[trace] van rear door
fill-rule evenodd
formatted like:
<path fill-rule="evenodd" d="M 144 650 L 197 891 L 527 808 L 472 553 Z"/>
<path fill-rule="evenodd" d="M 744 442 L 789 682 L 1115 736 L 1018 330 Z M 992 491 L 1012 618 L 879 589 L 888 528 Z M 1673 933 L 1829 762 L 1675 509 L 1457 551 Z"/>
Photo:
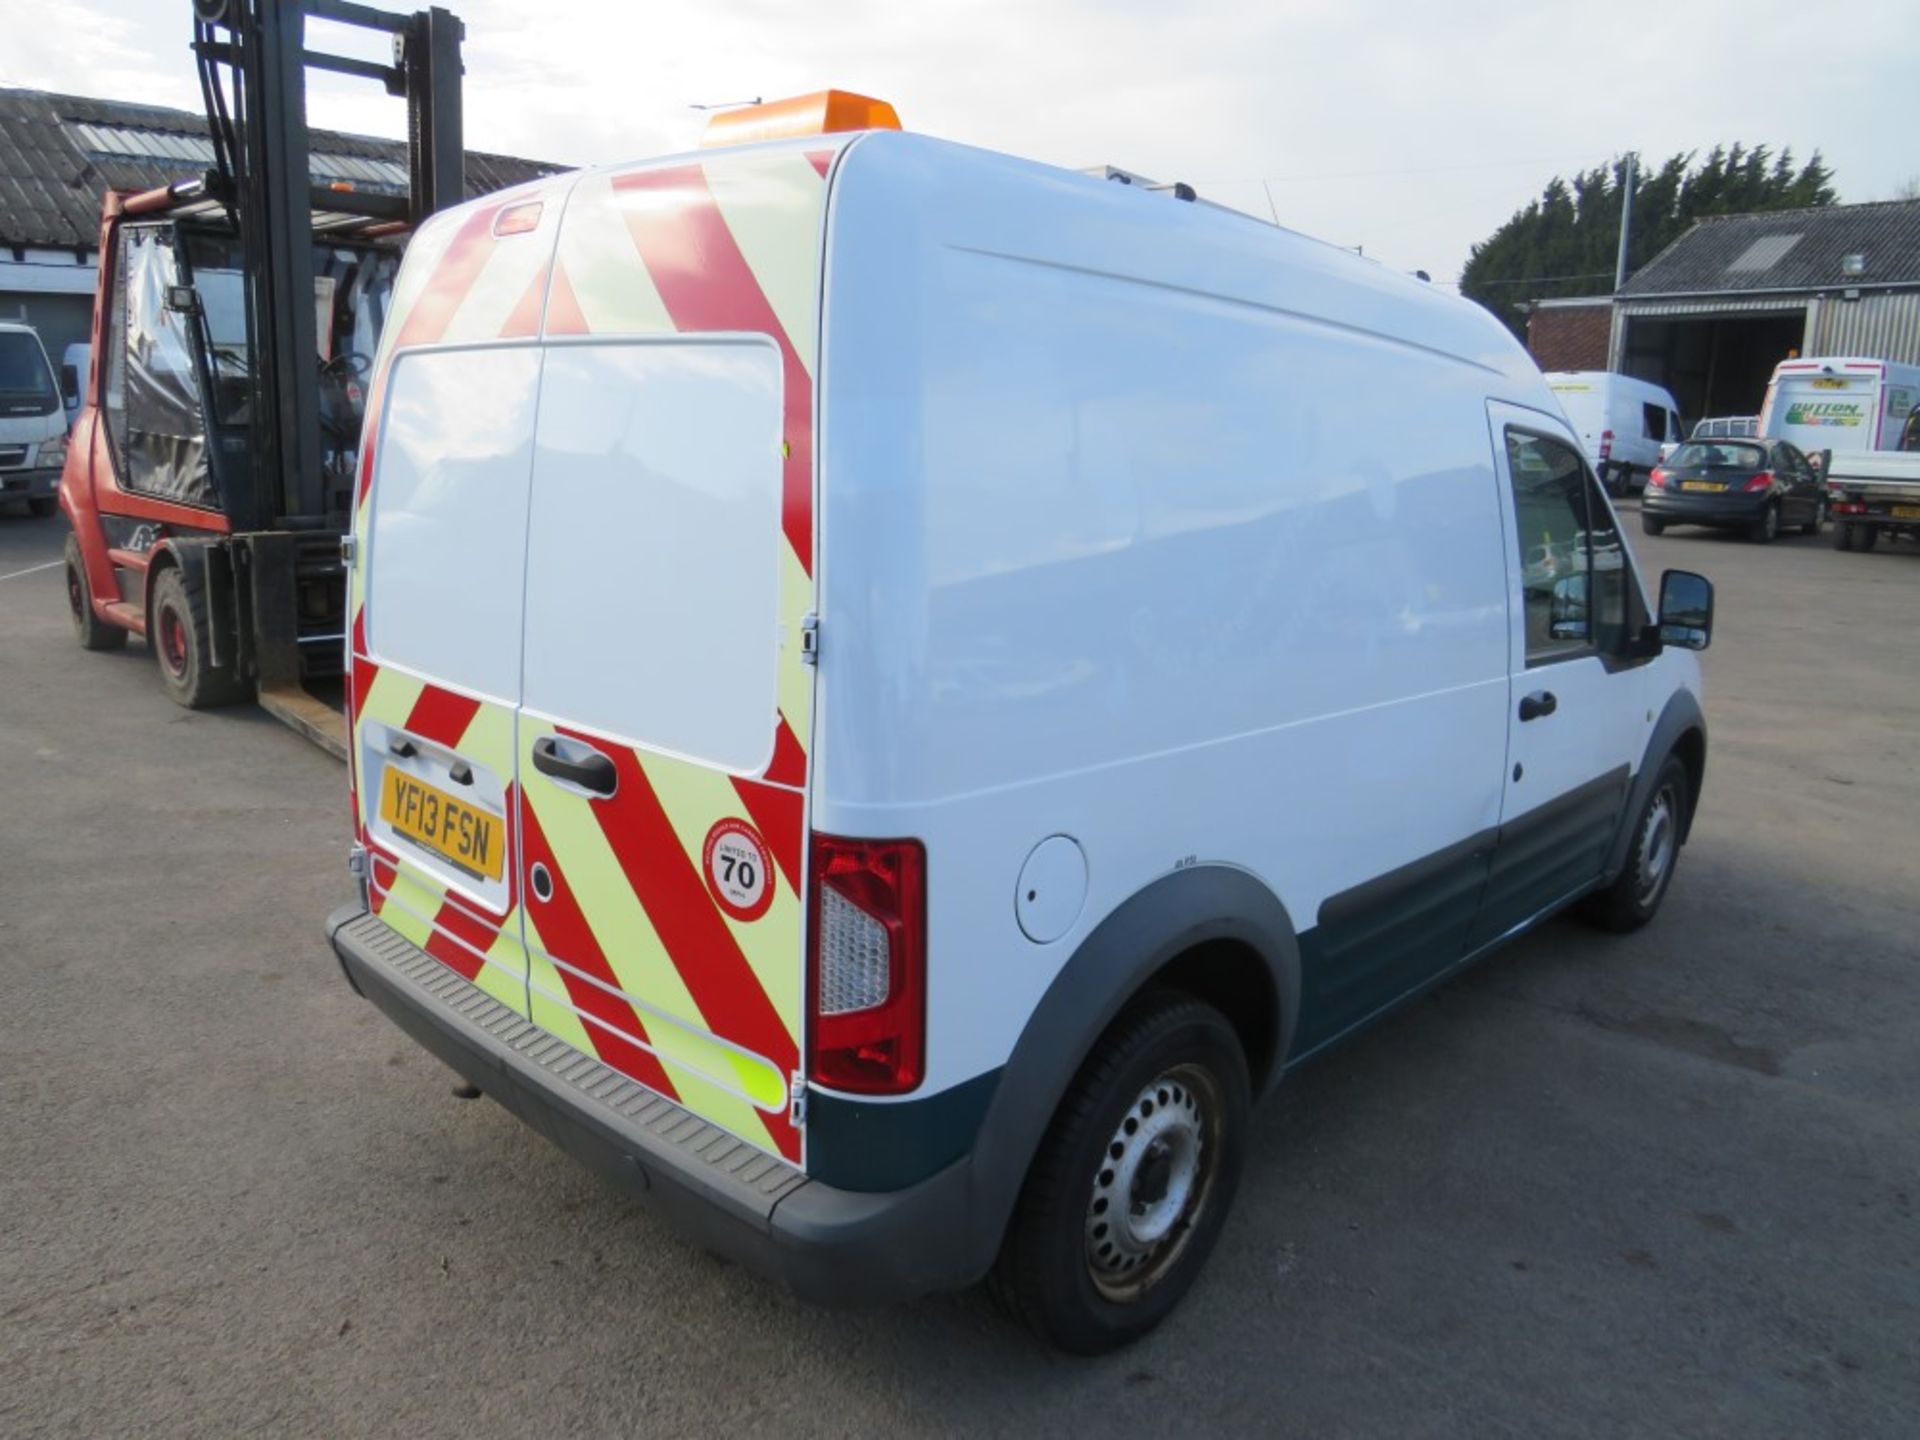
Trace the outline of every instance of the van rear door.
<path fill-rule="evenodd" d="M 1878 372 L 1789 371 L 1781 369 L 1770 387 L 1760 429 L 1768 437 L 1787 440 L 1810 455 L 1825 450 L 1848 452 L 1874 448 L 1881 382 Z"/>
<path fill-rule="evenodd" d="M 527 536 L 523 695 L 518 746 L 531 1016 L 535 1023 L 753 1145 L 796 1162 L 803 1154 L 790 1103 L 802 1069 L 807 753 L 812 713 L 812 381 L 825 193 L 831 146 L 712 153 L 699 162 L 582 177 L 563 217 L 548 308 Z"/>
<path fill-rule="evenodd" d="M 744 337 L 634 340 L 550 347 L 543 381 L 528 535 L 524 705 L 519 735 L 532 1020 L 744 1138 L 798 1158 L 787 1113 L 798 1050 L 804 919 L 800 892 L 801 792 L 767 779 L 780 757 L 780 669 L 801 638 L 781 627 L 782 364 L 771 339 Z"/>
<path fill-rule="evenodd" d="M 520 1015 L 527 1014 L 514 729 L 519 700 L 525 527 L 542 356 L 536 339 L 567 178 L 430 218 L 409 244 L 370 379 L 369 424 L 354 515 L 355 560 L 349 570 L 349 762 L 370 907 L 384 922 Z"/>
<path fill-rule="evenodd" d="M 405 351 L 386 371 L 376 473 L 360 528 L 364 603 L 355 605 L 352 742 L 359 820 L 367 847 L 369 905 L 387 924 L 517 1012 L 527 1014 L 526 963 L 516 914 L 517 882 L 510 855 L 515 817 L 514 714 L 520 696 L 521 568 L 541 354 L 530 345 Z"/>

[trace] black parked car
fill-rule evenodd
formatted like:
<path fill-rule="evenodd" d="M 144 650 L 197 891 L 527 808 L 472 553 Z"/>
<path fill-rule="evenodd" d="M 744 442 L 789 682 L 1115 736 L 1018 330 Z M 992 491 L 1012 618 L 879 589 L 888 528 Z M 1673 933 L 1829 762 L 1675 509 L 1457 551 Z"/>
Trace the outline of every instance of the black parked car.
<path fill-rule="evenodd" d="M 1678 447 L 1650 476 L 1641 508 L 1643 530 L 1650 535 L 1659 535 L 1671 524 L 1690 524 L 1741 530 L 1758 543 L 1772 540 L 1782 528 L 1795 527 L 1808 534 L 1818 534 L 1826 522 L 1828 500 L 1820 474 L 1801 451 L 1786 441 L 1759 439 L 1692 440 Z"/>

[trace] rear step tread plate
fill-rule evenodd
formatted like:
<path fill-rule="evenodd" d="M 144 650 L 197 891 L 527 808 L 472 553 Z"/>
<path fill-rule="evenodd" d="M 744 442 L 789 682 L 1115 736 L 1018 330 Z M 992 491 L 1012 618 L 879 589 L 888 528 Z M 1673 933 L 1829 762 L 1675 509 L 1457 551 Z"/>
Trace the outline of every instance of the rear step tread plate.
<path fill-rule="evenodd" d="M 371 979 L 443 1030 L 459 1032 L 464 1049 L 489 1057 L 500 1069 L 514 1071 L 522 1088 L 534 1088 L 615 1143 L 642 1171 L 678 1170 L 678 1179 L 762 1230 L 769 1228 L 773 1207 L 808 1181 L 803 1171 L 715 1126 L 542 1029 L 442 964 L 375 916 L 357 909 L 354 917 L 328 926 L 336 951 L 359 963 L 349 974 L 361 988 Z M 486 1090 L 486 1076 L 475 1079 Z"/>

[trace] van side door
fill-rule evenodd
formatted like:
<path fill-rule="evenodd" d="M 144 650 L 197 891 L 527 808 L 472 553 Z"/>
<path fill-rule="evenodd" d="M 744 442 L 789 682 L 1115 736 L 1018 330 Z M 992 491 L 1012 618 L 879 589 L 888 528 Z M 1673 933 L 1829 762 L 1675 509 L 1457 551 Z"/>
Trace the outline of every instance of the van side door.
<path fill-rule="evenodd" d="M 1495 403 L 1488 408 L 1497 470 L 1504 482 L 1509 546 L 1510 698 L 1507 763 L 1499 833 L 1474 941 L 1484 945 L 1576 897 L 1600 877 L 1646 737 L 1643 701 L 1645 662 L 1628 657 L 1630 642 L 1646 624 L 1647 605 L 1615 517 L 1574 438 L 1559 421 L 1541 412 Z"/>

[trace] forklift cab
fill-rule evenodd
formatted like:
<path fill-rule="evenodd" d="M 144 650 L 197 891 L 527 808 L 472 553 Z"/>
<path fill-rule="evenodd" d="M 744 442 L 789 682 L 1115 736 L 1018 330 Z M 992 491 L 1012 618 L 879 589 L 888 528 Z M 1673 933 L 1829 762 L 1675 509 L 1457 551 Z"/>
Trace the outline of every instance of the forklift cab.
<path fill-rule="evenodd" d="M 122 487 L 132 492 L 219 513 L 237 531 L 319 519 L 342 525 L 350 507 L 367 378 L 401 258 L 397 243 L 350 244 L 316 238 L 313 260 L 317 349 L 312 361 L 318 390 L 325 508 L 317 518 L 279 514 L 277 478 L 256 473 L 261 452 L 249 435 L 258 401 L 239 241 L 228 228 L 178 217 L 120 226 L 115 261 L 125 281 L 113 291 L 115 311 L 106 334 L 104 409 Z"/>

